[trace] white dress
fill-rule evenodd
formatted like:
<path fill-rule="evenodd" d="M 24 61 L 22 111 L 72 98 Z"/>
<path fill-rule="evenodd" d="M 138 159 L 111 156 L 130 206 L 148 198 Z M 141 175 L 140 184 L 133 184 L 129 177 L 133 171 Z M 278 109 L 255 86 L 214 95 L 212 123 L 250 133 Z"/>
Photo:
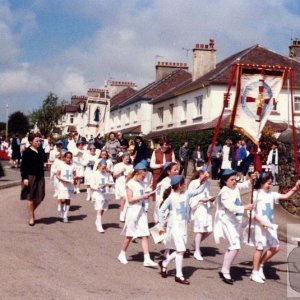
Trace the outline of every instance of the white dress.
<path fill-rule="evenodd" d="M 60 171 L 60 176 L 63 180 L 64 181 L 59 180 L 58 183 L 58 196 L 57 194 L 58 199 L 69 199 L 71 200 L 74 193 L 74 187 L 73 180 L 74 182 L 73 174 L 76 170 L 74 164 L 67 164 L 63 162 L 59 164 L 58 171 Z"/>
<path fill-rule="evenodd" d="M 166 211 L 169 210 L 169 214 L 168 221 L 166 239 L 166 248 L 175 250 L 178 252 L 183 252 L 186 250 L 187 238 L 187 229 L 188 223 L 190 219 L 190 212 L 189 199 L 194 196 L 204 191 L 204 187 L 202 184 L 197 190 L 191 191 L 187 191 L 184 193 L 179 193 L 171 192 L 170 196 L 165 200 L 159 210 L 159 222 L 161 227 L 164 227 L 164 221 Z"/>
<path fill-rule="evenodd" d="M 91 179 L 91 177 L 93 173 L 93 168 L 95 163 L 98 159 L 98 157 L 95 153 L 95 155 L 91 155 L 89 151 L 87 152 L 85 152 L 83 156 L 83 163 L 85 166 L 84 177 L 85 183 L 86 185 L 90 185 Z"/>
<path fill-rule="evenodd" d="M 273 211 L 274 203 L 279 205 L 280 194 L 276 192 L 267 192 L 261 189 L 254 191 L 253 198 L 254 209 L 252 213 L 254 219 L 252 220 L 251 233 L 250 238 L 249 245 L 254 246 L 259 250 L 262 250 L 266 247 L 275 248 L 279 246 L 279 242 L 277 234 L 277 225 L 273 224 Z M 255 220 L 256 216 L 265 221 L 269 226 L 266 228 L 260 225 L 259 221 Z M 247 243 L 248 239 L 248 232 L 249 226 L 247 226 L 244 231 L 244 242 Z"/>
<path fill-rule="evenodd" d="M 203 192 L 191 198 L 189 203 L 191 208 L 191 218 L 194 224 L 193 230 L 195 233 L 199 232 L 203 233 L 204 232 L 212 232 L 212 228 L 213 224 L 212 219 L 212 209 L 213 205 L 210 201 L 206 202 L 201 202 L 200 200 L 209 198 L 209 181 L 204 182 L 204 188 Z M 191 181 L 189 185 L 188 190 L 192 191 L 197 189 L 199 186 L 199 179 L 194 179 L 196 180 Z"/>
<path fill-rule="evenodd" d="M 159 221 L 158 216 L 158 214 L 159 208 L 163 200 L 163 195 L 166 189 L 168 189 L 171 185 L 171 178 L 168 176 L 167 176 L 157 184 L 156 191 L 155 205 L 154 212 L 154 221 L 157 222 Z M 169 212 L 166 212 L 166 216 L 168 213 Z"/>
<path fill-rule="evenodd" d="M 75 148 L 73 154 L 73 162 L 76 168 L 76 173 L 77 177 L 84 177 L 84 165 L 83 160 L 84 150 L 79 150 L 81 149 Z"/>
<path fill-rule="evenodd" d="M 150 235 L 148 224 L 147 214 L 145 210 L 145 204 L 144 200 L 141 200 L 137 203 L 128 203 L 127 211 L 125 221 L 124 227 L 120 235 L 131 237 L 141 237 Z M 130 179 L 126 186 L 131 190 L 133 194 L 133 198 L 139 197 L 145 193 L 145 187 L 143 183 L 139 182 L 134 179 Z"/>
<path fill-rule="evenodd" d="M 56 176 L 57 171 L 60 169 L 60 164 L 64 164 L 64 162 L 60 159 L 58 158 L 57 157 L 51 165 L 50 170 L 50 183 L 53 185 L 55 194 L 56 196 L 58 192 L 58 185 L 59 181 L 57 177 Z"/>
<path fill-rule="evenodd" d="M 232 189 L 226 186 L 223 187 L 219 193 L 216 199 L 216 210 L 214 226 L 214 236 L 216 244 L 220 243 L 220 238 L 226 238 L 229 244 L 229 250 L 241 249 L 240 240 L 240 234 L 242 222 L 242 218 L 244 213 L 244 207 L 241 201 L 240 191 L 248 190 L 251 188 L 251 184 L 250 180 L 242 183 L 238 183 L 236 187 Z"/>
<path fill-rule="evenodd" d="M 226 145 L 224 145 L 222 149 L 222 162 L 221 169 L 230 169 L 232 168 L 231 163 L 231 161 L 229 159 L 230 149 L 231 148 Z"/>
<path fill-rule="evenodd" d="M 91 184 L 91 188 L 93 192 L 92 195 L 92 199 L 94 202 L 94 206 L 95 210 L 102 210 L 107 211 L 109 206 L 109 196 L 108 198 L 109 190 L 109 184 L 113 184 L 113 179 L 110 173 L 106 172 L 102 173 L 100 171 L 96 171 L 93 175 L 92 177 Z"/>
<path fill-rule="evenodd" d="M 125 164 L 124 162 L 120 162 L 115 165 L 113 171 L 115 172 L 113 173 L 118 173 L 125 169 L 125 171 L 116 178 L 115 183 L 115 196 L 116 200 L 118 200 L 122 198 L 126 198 L 126 180 L 128 176 L 132 171 L 133 173 L 133 168 L 132 164 Z"/>

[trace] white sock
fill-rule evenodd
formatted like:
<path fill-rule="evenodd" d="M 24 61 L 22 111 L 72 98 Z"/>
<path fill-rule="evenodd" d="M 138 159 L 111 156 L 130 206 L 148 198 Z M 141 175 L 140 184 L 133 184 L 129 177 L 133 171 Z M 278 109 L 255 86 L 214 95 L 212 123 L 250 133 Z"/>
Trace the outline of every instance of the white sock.
<path fill-rule="evenodd" d="M 90 200 L 91 196 L 91 190 L 88 186 L 87 191 L 87 198 L 89 198 Z"/>
<path fill-rule="evenodd" d="M 164 252 L 164 257 L 167 259 L 168 258 L 170 254 L 170 251 L 167 247 Z"/>
<path fill-rule="evenodd" d="M 58 204 L 57 209 L 58 212 L 61 212 L 62 206 L 61 208 L 61 204 Z"/>
<path fill-rule="evenodd" d="M 224 256 L 223 266 L 222 267 L 221 272 L 224 274 L 229 274 L 230 272 L 230 268 L 233 262 L 239 251 L 240 250 L 227 250 Z"/>
<path fill-rule="evenodd" d="M 174 259 L 176 258 L 176 251 L 175 251 L 170 254 L 168 256 L 163 262 L 163 266 L 166 267 L 167 267 L 170 262 Z"/>
<path fill-rule="evenodd" d="M 65 208 L 63 217 L 66 218 L 67 218 L 69 209 L 70 207 L 70 205 L 65 205 Z"/>
<path fill-rule="evenodd" d="M 196 232 L 195 239 L 195 254 L 197 254 L 201 255 L 200 249 L 200 245 L 202 236 L 202 234 L 198 232 L 197 234 Z"/>
<path fill-rule="evenodd" d="M 123 250 L 120 251 L 120 256 L 122 256 L 126 258 L 126 252 Z"/>
<path fill-rule="evenodd" d="M 98 226 L 102 226 L 102 219 L 101 215 L 97 215 L 96 221 L 97 225 Z"/>
<path fill-rule="evenodd" d="M 144 261 L 151 260 L 150 255 L 149 253 L 145 254 L 144 255 Z"/>
<path fill-rule="evenodd" d="M 176 262 L 176 276 L 180 278 L 181 277 L 183 277 L 182 271 L 183 255 L 181 255 L 176 253 L 175 264 Z"/>

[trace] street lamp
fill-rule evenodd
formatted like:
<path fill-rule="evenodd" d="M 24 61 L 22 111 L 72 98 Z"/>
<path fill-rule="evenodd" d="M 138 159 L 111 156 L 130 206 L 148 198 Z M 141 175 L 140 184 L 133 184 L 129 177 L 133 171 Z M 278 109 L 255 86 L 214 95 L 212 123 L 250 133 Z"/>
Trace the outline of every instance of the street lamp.
<path fill-rule="evenodd" d="M 8 139 L 8 110 L 9 106 L 10 105 L 6 104 L 6 139 Z"/>

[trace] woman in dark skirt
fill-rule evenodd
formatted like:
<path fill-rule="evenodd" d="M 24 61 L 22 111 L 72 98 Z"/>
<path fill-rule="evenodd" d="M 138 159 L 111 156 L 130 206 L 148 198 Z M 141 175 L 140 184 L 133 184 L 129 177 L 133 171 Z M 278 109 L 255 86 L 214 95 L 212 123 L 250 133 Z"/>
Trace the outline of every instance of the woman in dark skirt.
<path fill-rule="evenodd" d="M 40 134 L 29 134 L 28 139 L 30 146 L 23 152 L 21 166 L 22 187 L 21 194 L 21 200 L 27 200 L 27 207 L 29 219 L 29 225 L 33 227 L 35 223 L 34 212 L 43 200 L 45 195 L 44 165 L 47 161 L 46 155 L 44 151 L 40 145 Z"/>

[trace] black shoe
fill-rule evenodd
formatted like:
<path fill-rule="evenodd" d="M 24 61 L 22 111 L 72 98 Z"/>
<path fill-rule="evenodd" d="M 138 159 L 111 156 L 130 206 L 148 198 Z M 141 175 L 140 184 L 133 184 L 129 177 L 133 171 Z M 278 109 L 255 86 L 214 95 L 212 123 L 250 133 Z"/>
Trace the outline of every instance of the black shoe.
<path fill-rule="evenodd" d="M 167 268 L 165 267 L 163 267 L 163 261 L 160 261 L 159 264 L 161 270 L 160 273 L 163 278 L 167 278 L 168 274 L 167 276 Z"/>
<path fill-rule="evenodd" d="M 224 277 L 223 273 L 221 272 L 219 272 L 219 275 L 222 280 L 227 284 L 233 285 L 233 281 L 230 277 L 230 279 Z"/>
<path fill-rule="evenodd" d="M 175 282 L 187 285 L 191 284 L 190 283 L 188 280 L 183 277 L 179 277 L 175 276 Z"/>

